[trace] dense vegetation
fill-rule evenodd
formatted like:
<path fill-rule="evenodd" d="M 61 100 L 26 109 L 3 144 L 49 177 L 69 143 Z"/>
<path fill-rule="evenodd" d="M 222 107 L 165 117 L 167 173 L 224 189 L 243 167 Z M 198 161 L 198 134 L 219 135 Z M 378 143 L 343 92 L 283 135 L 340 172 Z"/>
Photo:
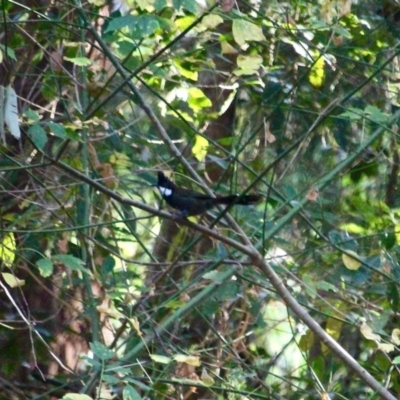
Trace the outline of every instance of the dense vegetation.
<path fill-rule="evenodd" d="M 400 7 L 396 1 L 322 0 L 318 1 L 195 2 L 191 0 L 127 0 L 107 6 L 100 1 L 9 1 L 2 1 L 0 25 L 0 227 L 0 399 L 106 398 L 145 399 L 395 399 L 400 397 L 400 294 L 399 177 L 400 155 L 399 141 Z M 163 203 L 154 187 L 158 171 L 163 171 L 179 185 L 208 193 L 259 193 L 263 199 L 256 206 L 214 209 L 214 213 L 181 220 Z"/>

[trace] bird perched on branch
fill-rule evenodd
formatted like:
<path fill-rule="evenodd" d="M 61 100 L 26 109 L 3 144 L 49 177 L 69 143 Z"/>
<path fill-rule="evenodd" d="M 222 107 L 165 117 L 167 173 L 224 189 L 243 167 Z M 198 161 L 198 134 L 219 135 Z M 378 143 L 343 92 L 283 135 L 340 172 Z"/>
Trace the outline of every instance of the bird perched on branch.
<path fill-rule="evenodd" d="M 183 217 L 201 214 L 218 205 L 251 205 L 256 203 L 261 200 L 261 196 L 253 194 L 240 196 L 238 195 L 218 196 L 214 198 L 208 195 L 177 186 L 163 174 L 160 170 L 158 173 L 158 181 L 156 185 L 162 197 L 167 203 L 171 207 L 179 210 L 179 215 Z"/>

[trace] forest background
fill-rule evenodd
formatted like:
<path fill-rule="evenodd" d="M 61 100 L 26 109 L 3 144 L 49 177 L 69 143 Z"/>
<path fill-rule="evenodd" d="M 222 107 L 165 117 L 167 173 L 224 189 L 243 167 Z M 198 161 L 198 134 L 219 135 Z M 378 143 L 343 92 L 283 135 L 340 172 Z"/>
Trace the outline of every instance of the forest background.
<path fill-rule="evenodd" d="M 400 4 L 394 0 L 246 1 L 126 0 L 109 4 L 99 1 L 2 0 L 0 24 L 0 399 L 391 399 L 400 397 L 400 301 L 399 168 Z M 164 171 L 179 185 L 210 194 L 257 193 L 263 198 L 256 206 L 214 209 L 212 214 L 177 220 L 155 190 L 157 171 Z"/>

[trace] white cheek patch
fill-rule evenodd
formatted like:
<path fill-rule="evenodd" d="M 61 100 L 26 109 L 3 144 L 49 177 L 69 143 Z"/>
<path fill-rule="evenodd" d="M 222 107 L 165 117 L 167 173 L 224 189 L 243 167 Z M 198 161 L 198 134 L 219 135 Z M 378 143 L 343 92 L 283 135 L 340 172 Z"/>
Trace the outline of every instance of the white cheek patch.
<path fill-rule="evenodd" d="M 160 186 L 158 186 L 158 188 L 162 196 L 167 197 L 168 197 L 172 194 L 172 190 L 171 189 Z"/>

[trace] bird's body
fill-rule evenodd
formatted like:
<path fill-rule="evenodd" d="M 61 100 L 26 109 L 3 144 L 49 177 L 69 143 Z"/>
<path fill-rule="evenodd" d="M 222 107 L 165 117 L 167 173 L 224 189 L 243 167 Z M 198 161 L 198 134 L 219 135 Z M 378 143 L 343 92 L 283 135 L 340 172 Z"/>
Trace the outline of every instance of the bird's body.
<path fill-rule="evenodd" d="M 168 205 L 178 210 L 183 217 L 201 214 L 214 207 L 220 205 L 228 205 L 232 204 L 249 205 L 257 203 L 261 197 L 257 195 L 249 195 L 241 196 L 235 195 L 212 197 L 208 195 L 183 188 L 178 187 L 163 174 L 160 170 L 158 173 L 158 181 L 156 185 L 161 195 Z"/>

